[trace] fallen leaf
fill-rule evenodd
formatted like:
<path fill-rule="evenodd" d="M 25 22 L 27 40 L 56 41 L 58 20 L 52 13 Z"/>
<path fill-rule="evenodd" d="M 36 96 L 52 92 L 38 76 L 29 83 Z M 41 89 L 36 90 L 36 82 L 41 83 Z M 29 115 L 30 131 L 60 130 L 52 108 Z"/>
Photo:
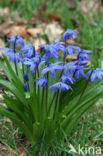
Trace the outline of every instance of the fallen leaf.
<path fill-rule="evenodd" d="M 66 3 L 69 9 L 74 9 L 76 6 L 76 2 L 73 0 L 66 0 Z M 65 2 L 65 0 L 62 1 Z"/>
<path fill-rule="evenodd" d="M 47 16 L 51 19 L 49 20 L 56 21 L 60 22 L 61 20 L 61 18 L 56 15 L 52 13 L 47 13 Z"/>
<path fill-rule="evenodd" d="M 12 20 L 15 21 L 15 22 L 18 26 L 18 23 L 20 23 L 26 20 L 22 17 L 21 16 L 19 13 L 20 12 L 14 11 L 12 13 Z"/>
<path fill-rule="evenodd" d="M 16 0 L 10 0 L 10 4 L 13 4 L 15 1 Z"/>
<path fill-rule="evenodd" d="M 70 60 L 74 61 L 77 60 L 77 55 L 73 54 L 74 55 L 69 55 L 66 57 L 66 61 L 69 62 Z"/>
<path fill-rule="evenodd" d="M 45 16 L 44 17 L 43 11 L 39 10 L 41 9 L 36 9 L 35 12 L 36 16 L 34 17 L 36 17 L 36 21 L 38 21 L 45 22 L 46 24 L 47 20 Z"/>
<path fill-rule="evenodd" d="M 46 44 L 46 41 L 45 40 L 41 38 L 38 38 L 33 41 L 33 47 L 34 45 L 35 49 L 38 49 L 38 46 L 41 45 Z"/>
<path fill-rule="evenodd" d="M 28 33 L 32 36 L 37 36 L 38 33 L 39 35 L 42 31 L 42 29 L 40 28 L 29 28 L 27 29 L 27 33 Z"/>
<path fill-rule="evenodd" d="M 0 39 L 0 48 L 6 47 L 5 46 L 5 45 L 2 39 Z M 0 50 L 0 56 L 6 51 L 4 50 Z"/>
<path fill-rule="evenodd" d="M 5 45 L 2 39 L 0 39 L 0 48 L 5 47 Z"/>
<path fill-rule="evenodd" d="M 21 155 L 19 156 L 27 156 L 27 152 L 25 151 L 23 147 L 18 147 L 17 151 L 18 153 L 19 154 Z"/>
<path fill-rule="evenodd" d="M 96 11 L 98 11 L 100 2 L 100 0 L 82 0 L 79 2 L 79 6 L 82 10 L 85 15 L 88 15 L 88 13 L 92 14 L 93 13 Z"/>
<path fill-rule="evenodd" d="M 0 16 L 4 17 L 8 17 L 9 15 L 9 7 L 4 7 L 6 8 L 0 8 Z"/>
<path fill-rule="evenodd" d="M 10 31 L 7 35 L 7 37 L 14 35 L 18 35 L 17 34 L 24 38 L 27 38 L 28 37 L 27 30 L 26 26 L 19 26 L 15 25 L 11 27 L 10 30 Z"/>
<path fill-rule="evenodd" d="M 9 16 L 7 19 L 6 17 L 6 22 L 5 20 L 1 26 L 0 24 L 0 36 L 5 35 L 7 35 L 9 33 L 10 29 L 10 28 L 14 23 L 10 18 Z"/>
<path fill-rule="evenodd" d="M 48 37 L 49 41 L 52 42 L 58 37 L 60 37 L 63 32 L 63 30 L 59 24 L 57 23 L 59 22 L 53 22 L 47 25 L 46 26 L 44 32 Z"/>
<path fill-rule="evenodd" d="M 4 156 L 10 156 L 10 152 L 7 151 L 7 153 L 6 151 Z"/>

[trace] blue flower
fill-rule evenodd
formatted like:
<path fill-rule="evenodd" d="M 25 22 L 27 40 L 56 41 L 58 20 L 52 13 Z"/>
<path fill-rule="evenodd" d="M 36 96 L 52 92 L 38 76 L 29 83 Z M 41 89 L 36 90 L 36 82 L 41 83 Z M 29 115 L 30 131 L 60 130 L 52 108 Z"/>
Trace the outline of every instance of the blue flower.
<path fill-rule="evenodd" d="M 76 78 L 79 79 L 79 75 L 82 75 L 82 77 L 86 77 L 86 75 L 85 75 L 83 70 L 84 70 L 83 66 L 82 69 L 75 70 L 75 72 L 74 73 Z"/>
<path fill-rule="evenodd" d="M 15 49 L 20 42 L 21 46 L 24 46 L 24 42 L 21 36 L 17 35 L 12 35 L 14 36 L 10 36 L 10 40 L 9 40 L 8 44 L 13 43 L 13 46 L 15 46 Z"/>
<path fill-rule="evenodd" d="M 81 75 L 84 77 L 85 77 L 84 71 L 83 71 L 85 68 L 85 64 L 86 66 L 87 61 L 83 61 L 79 60 L 81 61 L 75 61 L 65 64 L 64 69 L 64 73 L 69 74 L 74 77 L 75 75 L 78 80 L 80 74 Z"/>
<path fill-rule="evenodd" d="M 27 93 L 28 89 L 28 85 L 25 83 L 22 84 L 22 85 L 24 89 L 24 91 L 26 91 Z"/>
<path fill-rule="evenodd" d="M 39 52 L 37 52 L 33 46 L 31 45 L 33 44 L 25 44 L 27 45 L 23 45 L 25 46 L 21 48 L 22 53 L 20 54 L 23 54 L 23 57 L 31 58 L 32 57 L 39 57 Z"/>
<path fill-rule="evenodd" d="M 77 36 L 78 32 L 77 30 L 67 29 L 64 33 L 62 37 L 65 42 L 67 39 L 71 39 L 75 36 Z"/>
<path fill-rule="evenodd" d="M 20 61 L 20 54 L 18 53 L 14 53 L 14 50 L 11 48 L 1 48 L 0 50 L 6 50 L 5 55 L 9 58 L 10 58 L 12 62 L 19 61 Z M 3 56 L 2 57 L 3 59 Z"/>
<path fill-rule="evenodd" d="M 78 61 L 74 61 L 76 65 L 85 66 L 83 67 L 87 66 L 88 62 L 89 61 L 81 60 L 76 60 Z"/>
<path fill-rule="evenodd" d="M 64 48 L 63 43 L 65 42 L 59 42 L 57 39 L 54 43 L 50 44 L 40 45 L 39 48 L 44 48 L 42 49 L 46 52 L 45 53 L 42 57 L 41 59 L 43 62 L 43 60 L 47 61 L 49 58 L 49 56 L 53 57 L 58 58 L 58 51 L 64 51 Z"/>
<path fill-rule="evenodd" d="M 46 53 L 41 57 L 41 61 L 47 61 L 49 58 L 49 53 L 48 52 L 44 52 Z"/>
<path fill-rule="evenodd" d="M 78 59 L 84 60 L 85 59 L 90 60 L 90 58 L 88 54 L 93 52 L 90 50 L 81 50 L 79 54 L 78 55 Z"/>
<path fill-rule="evenodd" d="M 53 85 L 48 88 L 56 91 L 60 90 L 63 91 L 71 89 L 72 91 L 72 88 L 68 85 L 64 83 L 60 82 L 58 82 Z"/>
<path fill-rule="evenodd" d="M 10 107 L 6 107 L 6 110 L 10 111 L 8 112 L 13 112 L 13 111 Z"/>
<path fill-rule="evenodd" d="M 43 75 L 47 73 L 49 70 L 50 72 L 54 78 L 55 76 L 55 71 L 58 69 L 63 70 L 64 69 L 63 65 L 58 65 L 63 62 L 57 62 L 55 63 L 46 65 L 44 69 L 42 70 L 41 75 Z"/>
<path fill-rule="evenodd" d="M 81 51 L 80 47 L 71 45 L 69 45 L 66 47 L 66 52 L 67 50 L 68 54 L 72 55 L 71 54 L 75 53 L 79 53 Z"/>
<path fill-rule="evenodd" d="M 64 83 L 69 84 L 69 83 L 73 84 L 74 80 L 75 79 L 71 76 L 66 74 L 62 74 L 61 78 L 59 79 Z"/>
<path fill-rule="evenodd" d="M 45 87 L 47 83 L 48 82 L 47 77 L 40 77 L 42 78 L 38 78 L 34 80 L 34 82 L 38 81 L 37 84 L 37 86 L 40 86 Z"/>
<path fill-rule="evenodd" d="M 80 65 L 79 67 L 76 63 L 78 62 L 74 61 L 72 62 L 66 63 L 64 66 L 64 73 L 73 75 L 74 71 L 78 69 L 80 69 Z"/>
<path fill-rule="evenodd" d="M 22 60 L 24 64 L 25 65 L 29 67 L 30 69 L 30 71 L 35 72 L 36 72 L 36 71 L 38 67 L 39 62 L 40 64 L 40 58 L 38 57 L 34 57 L 30 59 L 26 58 L 23 60 Z"/>
<path fill-rule="evenodd" d="M 101 81 L 103 81 L 103 70 L 99 68 L 95 68 L 97 69 L 89 70 L 86 74 L 88 79 L 90 77 L 91 82 L 92 82 L 97 78 Z"/>
<path fill-rule="evenodd" d="M 29 78 L 27 73 L 24 73 L 24 80 L 27 81 L 29 80 Z"/>

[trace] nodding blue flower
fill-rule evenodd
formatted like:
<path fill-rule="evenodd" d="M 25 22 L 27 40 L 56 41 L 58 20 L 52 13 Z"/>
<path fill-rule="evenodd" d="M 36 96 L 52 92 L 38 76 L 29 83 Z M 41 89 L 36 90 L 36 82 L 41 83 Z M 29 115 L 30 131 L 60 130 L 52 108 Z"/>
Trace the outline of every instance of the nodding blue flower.
<path fill-rule="evenodd" d="M 49 53 L 48 52 L 44 52 L 46 53 L 41 57 L 41 61 L 47 61 L 49 58 Z"/>
<path fill-rule="evenodd" d="M 14 53 L 14 49 L 10 48 L 1 48 L 0 50 L 6 50 L 5 55 L 9 58 L 10 58 L 12 62 L 19 61 L 20 59 L 20 54 L 16 52 L 17 53 Z M 3 59 L 3 56 L 2 57 Z"/>
<path fill-rule="evenodd" d="M 92 82 L 97 78 L 101 81 L 103 81 L 103 70 L 99 68 L 95 68 L 97 69 L 89 70 L 86 74 L 88 79 L 90 76 L 90 81 Z"/>
<path fill-rule="evenodd" d="M 93 52 L 90 50 L 81 50 L 80 53 L 79 53 L 77 58 L 83 60 L 88 59 L 86 60 L 90 60 L 90 58 L 88 54 Z"/>
<path fill-rule="evenodd" d="M 40 86 L 45 87 L 47 83 L 48 82 L 47 77 L 40 77 L 42 78 L 38 78 L 34 80 L 34 82 L 38 81 L 37 84 L 37 86 Z"/>
<path fill-rule="evenodd" d="M 75 62 L 75 65 L 85 66 L 83 67 L 87 66 L 88 62 L 89 61 L 82 60 L 73 61 Z"/>
<path fill-rule="evenodd" d="M 49 89 L 56 90 L 54 91 L 62 90 L 60 91 L 70 90 L 68 89 L 72 90 L 71 86 L 68 85 L 62 82 L 58 82 L 54 84 L 49 87 Z"/>
<path fill-rule="evenodd" d="M 42 57 L 41 59 L 43 62 L 43 60 L 47 61 L 49 58 L 49 56 L 53 57 L 58 58 L 58 51 L 64 51 L 64 49 L 63 42 L 59 42 L 57 39 L 54 43 L 50 44 L 48 44 L 40 45 L 39 48 L 44 48 L 42 49 L 46 52 L 45 53 Z"/>
<path fill-rule="evenodd" d="M 79 75 L 82 75 L 82 77 L 86 77 L 86 75 L 85 75 L 83 70 L 84 70 L 83 66 L 82 69 L 78 69 L 74 71 L 76 72 L 74 72 L 76 78 L 79 79 Z"/>
<path fill-rule="evenodd" d="M 22 85 L 24 89 L 24 91 L 26 91 L 27 93 L 28 89 L 28 85 L 25 83 L 22 84 Z"/>
<path fill-rule="evenodd" d="M 34 46 L 31 45 L 33 44 L 25 44 L 21 49 L 22 53 L 20 53 L 24 56 L 23 57 L 31 58 L 32 57 L 39 57 L 40 53 L 39 55 L 39 52 L 36 51 L 34 47 Z"/>
<path fill-rule="evenodd" d="M 6 107 L 6 110 L 10 111 L 8 112 L 13 112 L 13 111 L 10 107 Z"/>
<path fill-rule="evenodd" d="M 63 62 L 57 62 L 55 63 L 46 65 L 44 69 L 42 70 L 41 75 L 43 75 L 50 71 L 50 73 L 51 73 L 54 78 L 55 76 L 55 71 L 59 69 L 62 70 L 64 69 L 63 65 L 58 65 L 62 63 Z"/>
<path fill-rule="evenodd" d="M 27 73 L 24 73 L 24 80 L 27 81 L 29 80 L 29 78 Z"/>
<path fill-rule="evenodd" d="M 22 46 L 24 46 L 24 41 L 22 37 L 18 35 L 12 35 L 14 36 L 10 36 L 10 40 L 9 40 L 8 44 L 13 43 L 13 46 L 15 46 L 15 49 L 20 42 L 21 47 Z"/>
<path fill-rule="evenodd" d="M 66 74 L 62 74 L 61 79 L 60 77 L 60 81 L 62 81 L 64 83 L 69 84 L 69 83 L 73 84 L 74 80 L 75 79 L 71 76 Z"/>
<path fill-rule="evenodd" d="M 38 57 L 34 57 L 30 59 L 26 58 L 24 61 L 24 65 L 28 66 L 30 69 L 30 71 L 35 72 L 36 72 L 36 71 L 38 67 L 39 62 L 40 64 L 40 58 Z"/>
<path fill-rule="evenodd" d="M 69 74 L 71 74 L 72 75 L 76 69 L 80 69 L 80 68 L 76 63 L 76 61 L 71 62 L 67 63 L 64 65 L 64 73 Z"/>
<path fill-rule="evenodd" d="M 75 36 L 77 36 L 78 32 L 77 30 L 67 29 L 64 33 L 62 37 L 65 42 L 67 39 L 71 39 Z"/>
<path fill-rule="evenodd" d="M 66 52 L 67 50 L 68 54 L 72 55 L 70 54 L 76 53 L 80 53 L 81 49 L 80 47 L 71 45 L 69 45 L 66 47 Z"/>
<path fill-rule="evenodd" d="M 76 76 L 76 78 L 79 78 L 79 75 L 83 75 L 81 76 L 85 77 L 84 71 L 82 71 L 86 68 L 85 67 L 84 65 L 86 65 L 86 62 L 88 61 L 74 61 L 69 63 L 68 63 L 64 65 L 64 73 L 69 74 L 72 76 Z M 81 64 L 80 65 L 80 63 L 81 63 Z M 83 63 L 84 63 L 84 64 L 83 64 Z"/>

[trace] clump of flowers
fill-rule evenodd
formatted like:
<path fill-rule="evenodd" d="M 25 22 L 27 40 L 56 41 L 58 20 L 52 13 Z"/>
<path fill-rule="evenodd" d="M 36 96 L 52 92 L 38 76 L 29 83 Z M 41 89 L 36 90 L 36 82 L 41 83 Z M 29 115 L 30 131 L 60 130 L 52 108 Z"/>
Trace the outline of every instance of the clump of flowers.
<path fill-rule="evenodd" d="M 30 44 L 25 44 L 23 40 L 19 35 L 11 36 L 9 42 L 12 46 L 12 48 L 1 48 L 1 50 L 5 50 L 5 54 L 1 58 L 0 65 L 3 69 L 9 80 L 5 80 L 0 74 L 0 85 L 4 86 L 8 91 L 12 93 L 12 96 L 4 94 L 4 101 L 6 105 L 6 109 L 4 106 L 0 105 L 0 113 L 10 118 L 13 122 L 19 126 L 31 143 L 39 144 L 43 138 L 50 145 L 54 138 L 62 139 L 62 131 L 69 135 L 70 135 L 73 128 L 75 124 L 85 111 L 89 109 L 98 99 L 102 97 L 103 87 L 103 70 L 99 68 L 93 69 L 87 65 L 90 60 L 89 54 L 93 52 L 90 50 L 86 50 L 76 45 L 70 45 L 68 41 L 78 34 L 79 31 L 68 29 L 63 34 L 61 39 L 57 38 L 54 42 L 50 44 L 40 45 L 36 51 L 35 47 Z M 76 55 L 76 60 L 74 61 L 66 59 L 68 55 Z M 93 82 L 95 79 L 95 83 L 89 83 L 90 81 Z"/>

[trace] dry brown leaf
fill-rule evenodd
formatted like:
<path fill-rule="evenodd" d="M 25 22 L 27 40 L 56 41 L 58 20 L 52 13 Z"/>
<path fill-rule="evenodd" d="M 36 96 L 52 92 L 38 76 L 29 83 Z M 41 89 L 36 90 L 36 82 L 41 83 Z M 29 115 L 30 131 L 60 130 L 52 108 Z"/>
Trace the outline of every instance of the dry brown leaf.
<path fill-rule="evenodd" d="M 6 151 L 4 156 L 10 156 L 10 152 Z"/>
<path fill-rule="evenodd" d="M 73 54 L 72 55 L 68 55 L 66 58 L 66 60 L 68 63 L 71 59 L 73 61 L 77 60 L 77 55 Z"/>
<path fill-rule="evenodd" d="M 73 0 L 66 0 L 66 3 L 69 9 L 74 9 L 76 6 L 76 2 Z M 65 0 L 62 1 L 65 2 Z"/>
<path fill-rule="evenodd" d="M 16 22 L 17 24 L 22 22 L 26 20 L 20 16 L 19 12 L 15 11 L 13 11 L 12 14 L 12 20 Z"/>
<path fill-rule="evenodd" d="M 0 39 L 0 48 L 5 47 L 5 45 L 2 39 Z"/>
<path fill-rule="evenodd" d="M 15 25 L 11 27 L 10 30 L 10 31 L 7 35 L 7 37 L 14 35 L 18 35 L 17 34 L 24 38 L 27 38 L 28 37 L 27 30 L 26 26 L 19 26 Z"/>
<path fill-rule="evenodd" d="M 25 151 L 23 147 L 19 147 L 18 146 L 17 151 L 20 156 L 27 156 L 27 152 Z"/>
<path fill-rule="evenodd" d="M 91 14 L 95 12 L 96 11 L 98 11 L 100 2 L 100 0 L 81 0 L 79 3 L 79 5 L 85 15 L 88 15 L 88 12 L 90 14 L 91 12 Z"/>
<path fill-rule="evenodd" d="M 61 20 L 61 18 L 56 15 L 52 13 L 47 13 L 47 15 L 52 21 L 56 21 L 60 22 Z"/>
<path fill-rule="evenodd" d="M 0 48 L 5 47 L 5 45 L 2 39 L 0 39 Z M 0 50 L 0 56 L 6 51 L 4 50 Z"/>
<path fill-rule="evenodd" d="M 27 31 L 31 36 L 36 36 L 42 32 L 42 28 L 28 28 Z"/>
<path fill-rule="evenodd" d="M 46 44 L 46 41 L 45 40 L 41 38 L 38 38 L 33 41 L 33 47 L 34 45 L 35 49 L 38 49 L 38 46 L 44 44 Z"/>
<path fill-rule="evenodd" d="M 0 24 L 0 36 L 5 35 L 7 35 L 9 33 L 10 29 L 10 27 L 15 23 L 9 18 L 10 17 L 6 18 L 6 22 L 5 20 L 1 26 Z"/>
<path fill-rule="evenodd" d="M 4 7 L 6 8 L 0 8 L 0 16 L 4 17 L 8 17 L 9 15 L 9 7 Z"/>
<path fill-rule="evenodd" d="M 48 36 L 49 41 L 52 42 L 58 37 L 60 37 L 63 32 L 63 30 L 60 25 L 56 22 L 53 22 L 49 24 L 45 27 L 44 33 Z"/>
<path fill-rule="evenodd" d="M 10 0 L 10 4 L 13 4 L 15 1 L 16 0 Z"/>

